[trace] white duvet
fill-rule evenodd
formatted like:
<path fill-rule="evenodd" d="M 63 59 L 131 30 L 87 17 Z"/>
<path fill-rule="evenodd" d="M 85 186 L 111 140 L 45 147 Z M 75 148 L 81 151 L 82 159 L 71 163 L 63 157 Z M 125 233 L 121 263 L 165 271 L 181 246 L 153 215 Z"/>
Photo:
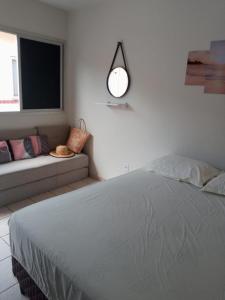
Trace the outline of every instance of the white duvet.
<path fill-rule="evenodd" d="M 28 272 L 49 300 L 202 300 L 225 300 L 225 197 L 205 193 L 189 184 L 183 183 L 156 175 L 150 172 L 140 170 L 120 177 L 38 203 L 15 213 L 10 219 L 10 235 L 12 254 Z"/>

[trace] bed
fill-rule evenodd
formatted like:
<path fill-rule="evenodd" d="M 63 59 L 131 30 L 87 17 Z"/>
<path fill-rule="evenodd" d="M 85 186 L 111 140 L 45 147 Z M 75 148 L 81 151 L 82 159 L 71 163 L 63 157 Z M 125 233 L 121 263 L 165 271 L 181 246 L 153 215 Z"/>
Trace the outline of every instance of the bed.
<path fill-rule="evenodd" d="M 13 214 L 10 219 L 10 239 L 15 272 L 16 266 L 24 271 L 41 292 L 40 299 L 57 300 L 188 300 L 219 300 L 225 299 L 225 198 L 200 191 L 197 187 L 142 170 L 138 170 L 132 173 L 50 199 L 23 209 Z"/>

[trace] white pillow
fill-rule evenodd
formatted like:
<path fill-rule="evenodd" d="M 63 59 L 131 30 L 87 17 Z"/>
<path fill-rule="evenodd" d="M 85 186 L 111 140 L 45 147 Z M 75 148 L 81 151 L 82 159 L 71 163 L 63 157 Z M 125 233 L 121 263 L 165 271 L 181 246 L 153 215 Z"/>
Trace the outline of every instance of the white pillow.
<path fill-rule="evenodd" d="M 167 177 L 186 182 L 190 183 L 198 187 L 203 187 L 203 185 L 211 179 L 219 174 L 220 170 L 217 169 L 204 162 L 184 157 L 177 155 L 168 155 L 155 160 L 145 169 Z"/>
<path fill-rule="evenodd" d="M 221 173 L 220 175 L 210 181 L 209 181 L 207 185 L 203 187 L 202 191 L 207 192 L 213 193 L 221 195 L 225 195 L 225 173 Z"/>

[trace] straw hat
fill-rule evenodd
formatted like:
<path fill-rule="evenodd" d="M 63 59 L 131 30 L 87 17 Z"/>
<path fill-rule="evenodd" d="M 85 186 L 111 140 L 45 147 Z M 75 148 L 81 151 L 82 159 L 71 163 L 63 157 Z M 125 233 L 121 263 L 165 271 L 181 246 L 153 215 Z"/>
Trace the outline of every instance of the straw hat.
<path fill-rule="evenodd" d="M 69 149 L 66 145 L 60 145 L 56 147 L 56 150 L 50 152 L 49 154 L 54 157 L 59 158 L 69 158 L 74 156 L 75 154 L 74 152 Z"/>

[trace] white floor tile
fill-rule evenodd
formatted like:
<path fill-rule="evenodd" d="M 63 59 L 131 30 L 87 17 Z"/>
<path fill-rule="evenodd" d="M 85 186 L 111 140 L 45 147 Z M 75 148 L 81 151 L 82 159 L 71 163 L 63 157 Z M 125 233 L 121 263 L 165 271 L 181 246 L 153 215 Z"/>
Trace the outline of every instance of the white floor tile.
<path fill-rule="evenodd" d="M 30 201 L 33 203 L 37 203 L 41 201 L 45 200 L 54 196 L 51 192 L 45 192 L 47 193 L 43 193 L 41 194 L 30 198 Z"/>
<path fill-rule="evenodd" d="M 1 237 L 8 234 L 7 226 L 4 225 L 6 224 L 2 224 L 6 218 L 6 216 L 10 216 L 11 213 L 30 205 L 47 199 L 56 196 L 75 190 L 89 185 L 97 183 L 98 181 L 89 177 L 82 180 L 56 189 L 49 192 L 43 193 L 39 195 L 30 198 L 17 202 L 11 204 L 6 207 L 0 208 L 0 237 Z"/>
<path fill-rule="evenodd" d="M 6 217 L 8 218 L 5 218 L 1 220 L 0 221 L 0 237 L 2 237 L 7 235 L 9 234 L 8 219 L 10 218 Z"/>
<path fill-rule="evenodd" d="M 6 207 L 0 208 L 0 221 L 2 215 L 2 218 L 9 215 L 13 212 L 23 208 L 29 205 L 45 200 L 49 198 L 63 194 L 91 184 L 98 182 L 98 181 L 89 177 L 82 180 L 56 189 L 49 192 L 43 193 L 39 195 L 32 197 L 28 199 L 11 204 Z"/>
<path fill-rule="evenodd" d="M 3 300 L 25 300 L 29 299 L 25 297 L 20 293 L 20 289 L 18 284 L 15 285 L 4 292 L 0 294 L 0 299 Z"/>
<path fill-rule="evenodd" d="M 1 269 L 0 276 L 0 293 L 4 291 L 10 287 L 16 284 L 17 282 L 17 281 L 12 272 L 12 268 L 11 257 L 5 259 L 1 261 L 0 262 L 0 271 Z M 0 300 L 1 298 L 1 293 L 0 295 Z M 11 299 L 13 300 L 13 298 Z"/>
<path fill-rule="evenodd" d="M 9 235 L 5 235 L 7 236 L 2 237 L 2 239 L 4 242 L 10 246 L 10 242 Z"/>
<path fill-rule="evenodd" d="M 29 199 L 27 199 L 25 200 L 13 203 L 7 206 L 10 210 L 15 211 L 16 211 L 25 207 L 29 205 L 33 204 L 31 200 Z"/>
<path fill-rule="evenodd" d="M 0 261 L 6 258 L 11 256 L 10 248 L 8 244 L 0 238 Z"/>
<path fill-rule="evenodd" d="M 73 183 L 68 185 L 68 186 L 74 190 L 90 185 L 99 182 L 89 177 L 80 181 L 76 182 Z"/>
<path fill-rule="evenodd" d="M 61 187 L 51 191 L 51 193 L 55 196 L 61 195 L 65 193 L 72 191 L 71 190 L 68 186 L 65 186 Z"/>
<path fill-rule="evenodd" d="M 0 220 L 4 218 L 9 216 L 12 212 L 6 207 L 1 207 L 0 210 Z"/>

